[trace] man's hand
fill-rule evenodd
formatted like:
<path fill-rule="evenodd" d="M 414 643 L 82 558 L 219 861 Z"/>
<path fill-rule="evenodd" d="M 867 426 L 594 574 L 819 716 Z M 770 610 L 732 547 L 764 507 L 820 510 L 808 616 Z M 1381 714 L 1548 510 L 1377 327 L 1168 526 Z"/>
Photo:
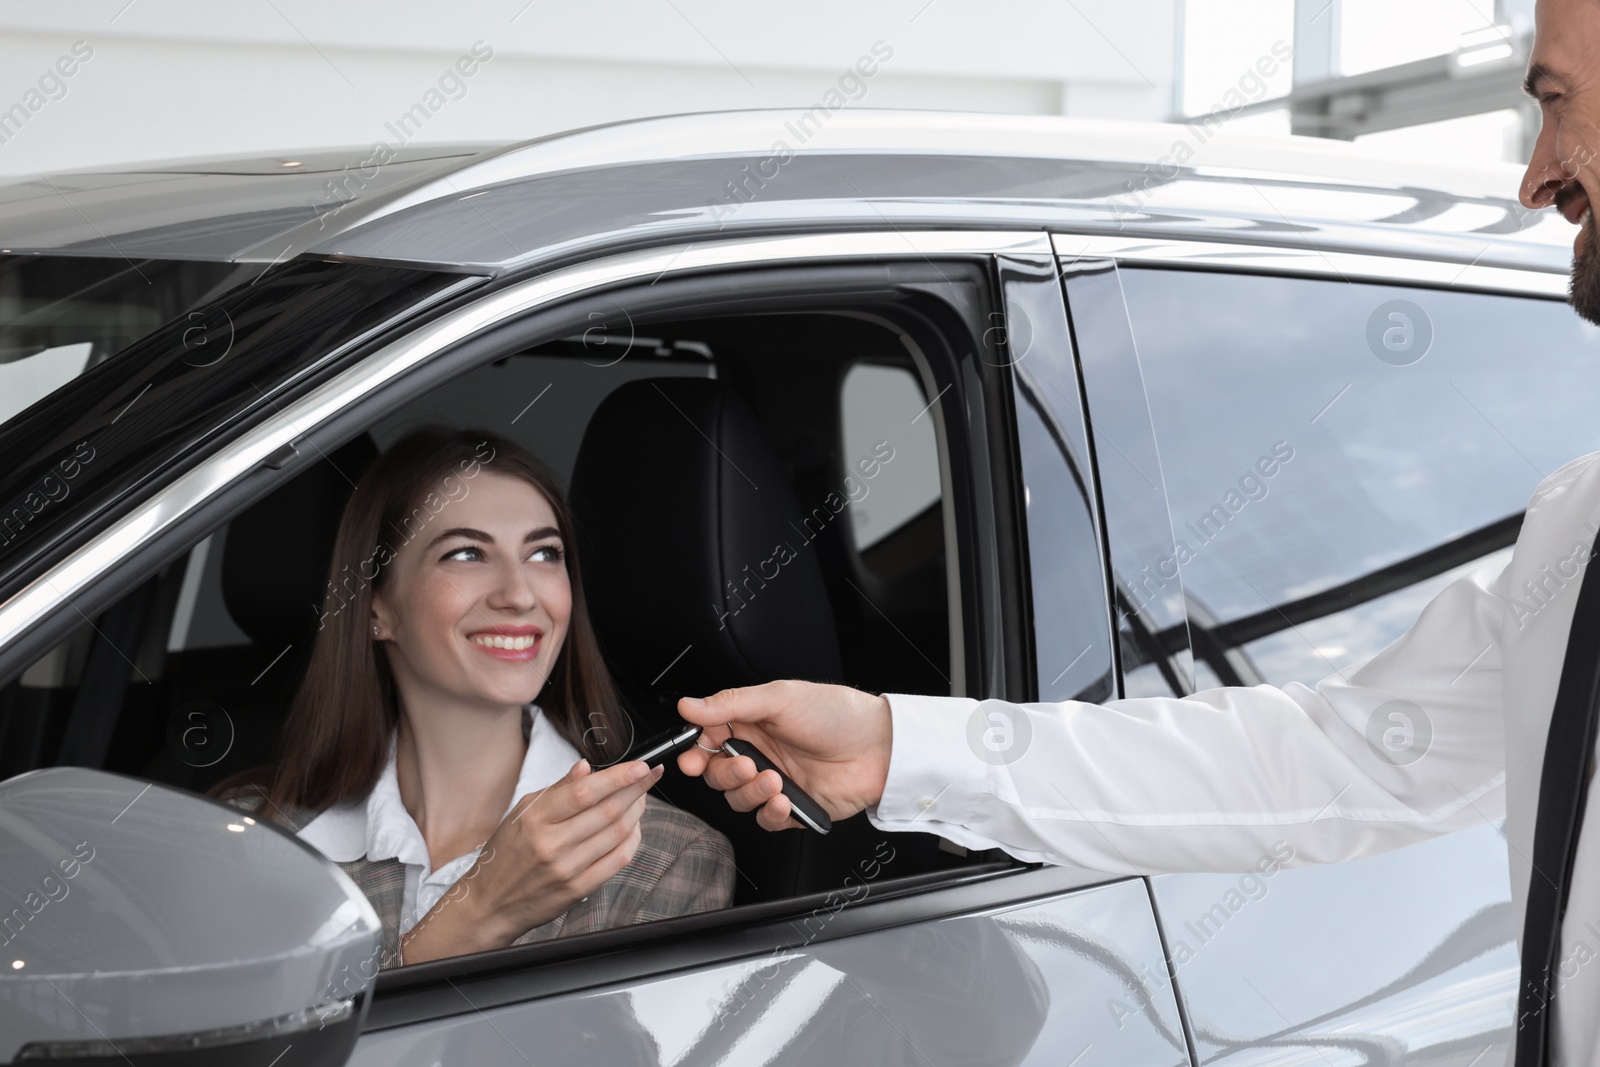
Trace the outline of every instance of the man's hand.
<path fill-rule="evenodd" d="M 795 681 L 778 681 L 756 686 L 724 690 L 703 700 L 684 696 L 677 706 L 682 718 L 705 728 L 699 744 L 718 747 L 731 734 L 754 744 L 836 820 L 849 817 L 879 802 L 885 784 L 890 760 L 891 720 L 887 699 L 846 687 Z M 780 795 L 781 779 L 771 770 L 758 774 L 753 761 L 692 747 L 677 755 L 678 767 L 688 775 L 703 775 L 709 785 L 724 792 L 731 807 L 741 812 L 759 808 L 757 822 L 770 831 L 797 827 L 788 798 Z"/>

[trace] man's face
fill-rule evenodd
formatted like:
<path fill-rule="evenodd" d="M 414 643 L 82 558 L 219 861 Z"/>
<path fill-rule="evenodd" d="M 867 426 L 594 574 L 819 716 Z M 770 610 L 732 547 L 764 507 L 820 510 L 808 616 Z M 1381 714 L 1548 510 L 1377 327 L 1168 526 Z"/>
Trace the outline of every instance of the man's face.
<path fill-rule="evenodd" d="M 1578 224 L 1569 294 L 1574 309 L 1585 319 L 1600 325 L 1600 247 L 1590 203 L 1600 202 L 1600 0 L 1537 0 L 1536 33 L 1528 71 L 1527 88 L 1539 104 L 1543 123 L 1519 194 L 1523 205 L 1537 210 L 1553 203 L 1566 219 Z"/>

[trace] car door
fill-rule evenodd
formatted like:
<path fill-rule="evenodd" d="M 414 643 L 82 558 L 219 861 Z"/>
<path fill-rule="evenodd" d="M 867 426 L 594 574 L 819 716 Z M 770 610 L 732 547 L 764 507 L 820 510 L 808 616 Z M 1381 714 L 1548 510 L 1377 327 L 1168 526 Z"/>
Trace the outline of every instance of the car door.
<path fill-rule="evenodd" d="M 1030 700 L 1042 676 L 1085 693 L 1109 693 L 1112 654 L 1092 496 L 1086 493 L 1083 423 L 1030 408 L 1020 432 L 1012 368 L 1034 359 L 1071 360 L 1065 318 L 1046 244 L 1033 234 L 936 233 L 908 235 L 857 233 L 722 242 L 619 256 L 491 284 L 408 329 L 389 329 L 303 390 L 224 417 L 231 428 L 195 427 L 185 451 L 143 453 L 142 481 L 82 495 L 105 511 L 61 512 L 64 537 L 12 574 L 20 594 L 0 609 L 0 661 L 7 679 L 27 671 L 84 620 L 71 599 L 92 586 L 91 623 L 148 612 L 138 593 L 159 568 L 360 432 L 532 347 L 611 326 L 726 308 L 745 318 L 807 301 L 853 321 L 905 322 L 920 392 L 905 418 L 936 423 L 952 574 L 954 691 Z M 835 884 L 795 896 L 397 969 L 378 976 L 353 1062 L 798 1063 L 876 1062 L 1186 1064 L 1191 1060 L 1146 882 L 948 850 L 928 869 L 906 877 L 887 874 L 903 841 L 873 836 Z M 1061 529 L 1073 552 L 1039 571 L 1070 596 L 1051 600 L 1060 626 L 1087 647 L 1069 663 L 1038 663 L 1029 637 L 1026 529 Z M 295 320 L 258 310 L 260 349 Z M 138 382 L 111 383 L 105 373 L 85 384 L 137 400 Z M 115 735 L 97 702 L 80 714 L 101 739 Z M 839 382 L 796 380 L 795 387 L 839 394 Z M 1038 458 L 1025 482 L 1015 456 L 1020 447 Z M 215 565 L 204 560 L 158 584 L 177 589 L 181 577 Z M 278 663 L 264 647 L 255 664 L 266 674 Z M 168 357 L 183 352 L 181 332 L 167 337 Z"/>
<path fill-rule="evenodd" d="M 1477 568 L 1504 565 L 1532 487 L 1563 462 L 1600 447 L 1592 412 L 1600 397 L 1600 338 L 1558 299 L 1545 276 L 1499 282 L 1503 291 L 1405 284 L 1406 264 L 1349 257 L 1337 277 L 1308 249 L 1273 250 L 1276 272 L 1233 273 L 1177 242 L 1148 249 L 1134 263 L 1077 256 L 1062 261 L 1066 290 L 1082 355 L 1109 506 L 1118 480 L 1160 485 L 1170 515 L 1141 539 L 1111 540 L 1113 570 L 1137 570 L 1152 593 L 1170 590 L 1182 607 L 1156 645 L 1193 651 L 1189 664 L 1173 659 L 1156 689 L 1180 693 L 1219 685 L 1312 683 L 1374 655 L 1401 634 L 1444 584 Z M 1498 1062 L 1510 1045 L 1518 972 L 1504 838 L 1487 811 L 1482 826 L 1345 864 L 1285 869 L 1295 856 L 1292 826 L 1251 871 L 1159 876 L 1151 880 L 1174 972 L 1202 1061 L 1304 1063 L 1307 1056 Z M 1396 766 L 1422 765 L 1432 737 L 1425 710 L 1399 701 L 1374 711 L 1367 743 Z M 1106 456 L 1128 447 L 1100 414 L 1148 406 L 1148 422 L 1133 424 L 1158 462 L 1135 477 Z M 1150 583 L 1142 560 L 1154 551 L 1173 562 Z"/>

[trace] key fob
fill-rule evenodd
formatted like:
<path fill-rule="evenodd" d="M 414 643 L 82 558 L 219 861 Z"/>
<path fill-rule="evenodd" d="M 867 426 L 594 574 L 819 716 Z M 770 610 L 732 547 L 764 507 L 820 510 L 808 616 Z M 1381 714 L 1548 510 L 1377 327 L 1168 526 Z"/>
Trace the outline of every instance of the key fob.
<path fill-rule="evenodd" d="M 693 746 L 702 731 L 701 727 L 690 724 L 665 732 L 637 745 L 618 762 L 642 760 L 652 767 L 663 765 L 667 759 Z"/>
<path fill-rule="evenodd" d="M 792 781 L 752 743 L 735 737 L 730 737 L 723 743 L 722 750 L 731 756 L 747 756 L 754 762 L 759 772 L 771 769 L 778 773 L 782 781 L 781 793 L 791 801 L 792 814 L 799 822 L 820 834 L 827 834 L 831 829 L 831 820 L 823 808 Z"/>

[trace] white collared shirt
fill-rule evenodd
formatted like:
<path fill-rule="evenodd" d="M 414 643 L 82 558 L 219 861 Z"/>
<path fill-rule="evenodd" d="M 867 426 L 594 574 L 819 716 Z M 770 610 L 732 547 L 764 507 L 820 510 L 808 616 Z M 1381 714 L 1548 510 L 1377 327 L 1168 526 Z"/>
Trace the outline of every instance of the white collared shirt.
<path fill-rule="evenodd" d="M 299 836 L 335 862 L 397 858 L 406 865 L 400 931 L 407 932 L 476 861 L 480 850 L 474 849 L 433 870 L 424 837 L 404 805 L 399 792 L 396 768 L 397 737 L 391 734 L 389 757 L 380 778 L 365 800 L 326 809 L 299 831 Z M 563 777 L 582 754 L 556 730 L 536 703 L 524 705 L 522 732 L 528 744 L 507 814 L 524 794 L 542 789 Z"/>
<path fill-rule="evenodd" d="M 1489 565 L 1451 583 L 1426 606 L 1414 626 L 1380 653 L 1310 687 L 1300 684 L 1220 687 L 1181 698 L 1150 697 L 1115 700 L 1099 706 L 1072 701 L 1022 704 L 946 697 L 891 695 L 892 749 L 885 788 L 868 817 L 878 829 L 931 831 L 972 849 L 999 847 L 1019 858 L 1124 874 L 1248 870 L 1280 837 L 1294 846 L 1292 866 L 1352 859 L 1505 818 L 1515 931 L 1522 938 L 1544 751 L 1579 589 L 1600 529 L 1600 452 L 1569 463 L 1544 480 L 1533 493 L 1512 558 L 1500 571 Z M 1582 966 L 1600 946 L 1600 789 L 1588 791 L 1563 926 L 1551 1029 L 1553 1062 L 1600 1067 L 1600 967 Z M 1392 701 L 1427 727 L 1424 756 L 1408 763 L 1385 758 L 1370 739 Z M 986 728 L 1003 718 L 1021 748 L 1001 759 L 979 750 Z"/>

